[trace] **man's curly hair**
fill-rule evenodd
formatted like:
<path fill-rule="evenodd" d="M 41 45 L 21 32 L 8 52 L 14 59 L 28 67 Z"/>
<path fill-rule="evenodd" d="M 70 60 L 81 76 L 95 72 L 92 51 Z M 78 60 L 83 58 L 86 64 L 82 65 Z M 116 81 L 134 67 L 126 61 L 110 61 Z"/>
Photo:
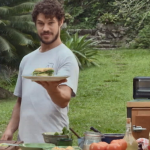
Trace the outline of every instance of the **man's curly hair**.
<path fill-rule="evenodd" d="M 45 17 L 49 17 L 51 18 L 55 17 L 59 20 L 57 21 L 61 21 L 64 17 L 65 15 L 64 10 L 61 4 L 56 0 L 42 0 L 42 1 L 36 4 L 33 10 L 32 14 L 32 18 L 33 22 L 36 22 L 37 17 L 39 13 L 41 13 L 45 15 Z"/>

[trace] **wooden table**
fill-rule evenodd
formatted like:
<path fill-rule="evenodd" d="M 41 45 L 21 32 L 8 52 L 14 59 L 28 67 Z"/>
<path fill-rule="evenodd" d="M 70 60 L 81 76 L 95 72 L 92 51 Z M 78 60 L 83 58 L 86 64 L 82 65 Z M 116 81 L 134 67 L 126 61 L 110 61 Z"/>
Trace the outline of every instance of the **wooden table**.
<path fill-rule="evenodd" d="M 0 150 L 18 150 L 18 147 L 14 146 L 9 146 L 5 147 L 0 147 Z M 0 140 L 0 143 L 6 143 L 17 144 L 24 143 L 21 141 L 6 141 Z"/>

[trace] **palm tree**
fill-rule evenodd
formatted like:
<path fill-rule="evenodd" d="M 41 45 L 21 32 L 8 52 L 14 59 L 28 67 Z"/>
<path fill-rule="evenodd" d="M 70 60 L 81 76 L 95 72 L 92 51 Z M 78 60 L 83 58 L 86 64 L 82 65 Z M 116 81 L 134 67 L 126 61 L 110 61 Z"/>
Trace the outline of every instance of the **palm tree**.
<path fill-rule="evenodd" d="M 18 68 L 20 61 L 24 55 L 32 51 L 32 50 L 37 42 L 35 42 L 37 38 L 36 33 L 35 26 L 33 22 L 31 20 L 31 11 L 35 4 L 35 3 L 39 1 L 40 0 L 0 0 L 0 79 L 2 79 L 9 82 L 11 76 L 14 72 L 15 68 L 19 69 Z M 6 90 L 1 87 L 0 86 L 1 93 L 6 93 L 4 94 L 8 95 Z"/>
<path fill-rule="evenodd" d="M 35 4 L 38 0 L 0 0 L 0 57 L 1 55 L 0 60 L 1 67 L 4 66 L 10 66 L 13 68 L 18 67 L 18 65 L 22 57 L 27 53 L 31 51 L 34 44 L 33 40 L 33 36 L 35 37 L 36 32 L 34 23 L 31 21 L 31 17 L 30 13 Z"/>

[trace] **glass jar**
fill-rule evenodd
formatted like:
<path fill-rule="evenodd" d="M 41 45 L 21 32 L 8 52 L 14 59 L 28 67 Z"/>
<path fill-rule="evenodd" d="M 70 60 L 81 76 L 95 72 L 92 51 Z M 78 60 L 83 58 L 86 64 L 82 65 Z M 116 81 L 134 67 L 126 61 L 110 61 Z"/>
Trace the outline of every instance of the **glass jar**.
<path fill-rule="evenodd" d="M 89 150 L 90 144 L 95 143 L 97 143 L 101 141 L 101 134 L 100 133 L 92 132 L 85 132 L 84 137 L 84 141 L 83 150 Z"/>

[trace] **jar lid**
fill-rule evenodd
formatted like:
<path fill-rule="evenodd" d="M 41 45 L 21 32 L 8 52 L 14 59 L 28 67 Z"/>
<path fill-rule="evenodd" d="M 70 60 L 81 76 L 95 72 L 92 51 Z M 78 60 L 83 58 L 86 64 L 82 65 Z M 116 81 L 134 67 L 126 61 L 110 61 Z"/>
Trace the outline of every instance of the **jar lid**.
<path fill-rule="evenodd" d="M 97 132 L 94 132 L 88 131 L 83 134 L 86 136 L 90 136 L 99 137 L 103 135 Z"/>

